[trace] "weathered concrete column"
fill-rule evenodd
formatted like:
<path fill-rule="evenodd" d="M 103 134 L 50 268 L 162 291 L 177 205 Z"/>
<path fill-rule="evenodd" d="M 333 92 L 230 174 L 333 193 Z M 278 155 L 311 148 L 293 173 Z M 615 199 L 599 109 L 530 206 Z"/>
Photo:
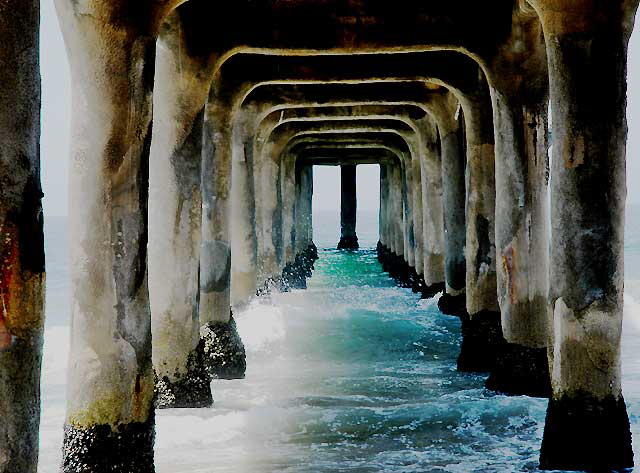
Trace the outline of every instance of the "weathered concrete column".
<path fill-rule="evenodd" d="M 380 194 L 379 217 L 379 240 L 382 246 L 390 250 L 390 241 L 388 217 L 389 195 L 389 166 L 386 164 L 380 164 Z"/>
<path fill-rule="evenodd" d="M 296 246 L 298 247 L 296 258 L 301 271 L 305 277 L 305 282 L 299 287 L 306 288 L 306 278 L 311 276 L 315 261 L 318 259 L 318 252 L 313 240 L 312 202 L 313 198 L 313 166 L 309 165 L 301 168 L 298 172 L 300 193 L 296 203 L 297 220 L 296 227 Z"/>
<path fill-rule="evenodd" d="M 487 61 L 486 68 L 491 89 L 496 147 L 496 216 L 497 288 L 503 335 L 507 341 L 487 382 L 487 388 L 509 394 L 521 394 L 548 397 L 551 391 L 547 357 L 548 320 L 547 309 L 548 275 L 548 141 L 548 75 L 544 41 L 540 22 L 534 9 L 525 2 L 514 3 L 511 35 Z"/>
<path fill-rule="evenodd" d="M 45 271 L 42 205 L 41 201 L 39 140 L 40 136 L 39 0 L 12 0 L 3 4 L 0 14 L 0 57 L 3 92 L 0 96 L 0 135 L 3 139 L 0 160 L 0 420 L 0 473 L 36 473 L 38 460 L 38 440 L 40 417 L 40 379 L 44 317 Z"/>
<path fill-rule="evenodd" d="M 462 112 L 458 109 L 459 103 L 455 96 L 450 92 L 446 92 L 438 99 L 434 99 L 431 104 L 431 109 L 437 121 L 440 136 L 442 163 L 443 213 L 445 256 L 444 268 L 445 276 L 445 290 L 438 303 L 440 310 L 446 314 L 457 315 L 466 314 L 466 298 L 465 294 L 466 266 L 465 252 L 466 238 L 465 204 L 466 200 L 465 175 L 466 161 L 464 127 L 462 123 Z"/>
<path fill-rule="evenodd" d="M 199 274 L 201 227 L 201 173 L 204 108 L 210 85 L 211 70 L 214 57 L 191 56 L 193 39 L 189 28 L 182 24 L 180 15 L 174 12 L 164 24 L 158 42 L 155 77 L 153 135 L 150 158 L 149 192 L 149 286 L 153 341 L 153 360 L 156 377 L 156 405 L 161 408 L 178 407 L 203 407 L 212 405 L 210 381 L 204 362 L 204 344 L 200 340 L 199 301 Z"/>
<path fill-rule="evenodd" d="M 302 198 L 303 210 L 303 215 L 307 217 L 303 219 L 302 233 L 305 237 L 302 241 L 306 243 L 306 248 L 315 247 L 313 240 L 313 217 L 312 212 L 313 208 L 312 204 L 313 200 L 313 166 L 306 166 L 301 174 L 302 181 L 301 181 L 303 200 Z"/>
<path fill-rule="evenodd" d="M 295 160 L 291 159 L 285 159 L 281 164 L 281 178 L 283 206 L 283 242 L 284 262 L 288 264 L 292 263 L 295 257 L 295 228 L 294 224 L 295 214 Z"/>
<path fill-rule="evenodd" d="M 283 257 L 284 267 L 282 271 L 283 280 L 282 285 L 284 290 L 306 287 L 306 271 L 301 268 L 297 259 L 297 254 L 295 245 L 296 233 L 295 221 L 296 217 L 296 160 L 291 158 L 287 152 L 281 163 L 281 188 L 282 200 L 282 229 Z"/>
<path fill-rule="evenodd" d="M 306 221 L 307 217 L 305 213 L 306 207 L 306 200 L 307 192 L 305 180 L 306 174 L 306 168 L 302 166 L 296 166 L 296 194 L 295 217 L 295 248 L 296 254 L 300 254 L 305 250 L 309 243 L 307 239 Z"/>
<path fill-rule="evenodd" d="M 70 188 L 70 252 L 72 331 L 67 392 L 67 407 L 62 471 L 67 472 L 108 472 L 153 471 L 154 411 L 154 379 L 151 348 L 151 326 L 147 278 L 147 216 L 148 168 L 151 139 L 151 116 L 156 40 L 159 23 L 143 23 L 142 17 L 159 22 L 175 2 L 148 2 L 147 9 L 140 18 L 132 18 L 130 2 L 82 3 L 66 0 L 58 0 L 56 4 L 70 60 L 73 95 Z"/>
<path fill-rule="evenodd" d="M 255 167 L 254 158 L 254 145 L 252 138 L 255 134 L 255 130 L 257 118 L 254 107 L 247 107 L 238 117 L 234 126 L 233 137 L 232 172 L 231 227 L 232 270 L 231 277 L 231 302 L 233 307 L 238 308 L 243 306 L 257 294 L 257 232 L 255 179 L 254 174 Z"/>
<path fill-rule="evenodd" d="M 262 232 L 260 236 L 261 242 L 260 264 L 259 273 L 267 286 L 278 286 L 281 275 L 282 267 L 280 266 L 281 258 L 282 240 L 281 236 L 282 208 L 279 161 L 279 154 L 270 149 L 270 152 L 262 152 L 259 156 L 259 165 L 260 193 L 259 203 Z"/>
<path fill-rule="evenodd" d="M 295 159 L 291 159 L 290 165 L 293 170 L 293 189 L 288 191 L 293 195 L 292 218 L 290 232 L 291 230 L 291 245 L 292 261 L 286 269 L 285 279 L 288 287 L 296 289 L 307 289 L 306 279 L 311 276 L 311 271 L 315 260 L 310 253 L 311 244 L 307 239 L 306 221 L 309 217 L 305 213 L 307 209 L 308 193 L 306 178 L 308 166 L 299 164 Z"/>
<path fill-rule="evenodd" d="M 424 213 L 428 210 L 424 208 L 423 191 L 423 185 L 422 162 L 420 154 L 412 154 L 411 164 L 412 168 L 412 181 L 410 185 L 411 198 L 412 198 L 415 253 L 415 276 L 414 289 L 421 292 L 425 289 L 424 285 L 425 269 L 425 243 L 424 218 Z"/>
<path fill-rule="evenodd" d="M 488 372 L 495 368 L 497 358 L 504 344 L 504 339 L 502 333 L 496 287 L 495 214 L 495 158 L 491 106 L 488 96 L 471 100 L 462 99 L 466 128 L 467 148 L 466 189 L 467 193 L 466 216 L 467 227 L 466 240 L 466 284 L 467 314 L 463 315 L 462 333 L 463 339 L 457 368 L 462 371 Z"/>
<path fill-rule="evenodd" d="M 344 165 L 340 167 L 341 169 L 341 237 L 338 245 L 338 249 L 358 249 L 359 247 L 356 231 L 357 205 L 356 178 L 356 172 L 357 166 L 353 165 Z"/>
<path fill-rule="evenodd" d="M 402 166 L 399 162 L 396 166 L 392 167 L 390 186 L 390 191 L 392 198 L 392 204 L 389 209 L 391 222 L 393 227 L 393 251 L 400 259 L 404 260 L 405 249 L 404 232 L 404 227 L 403 223 L 404 219 L 402 191 Z"/>
<path fill-rule="evenodd" d="M 534 1 L 543 25 L 549 61 L 553 132 L 553 151 L 551 189 L 551 252 L 550 311 L 553 316 L 553 343 L 551 368 L 553 395 L 548 408 L 540 460 L 542 469 L 596 470 L 604 471 L 633 467 L 633 457 L 629 422 L 621 389 L 620 344 L 623 310 L 623 267 L 625 180 L 627 46 L 639 1 L 606 2 L 566 1 Z M 598 84 L 596 94 L 590 84 Z"/>
<path fill-rule="evenodd" d="M 424 213 L 423 223 L 424 245 L 424 279 L 426 286 L 423 292 L 424 297 L 430 297 L 444 290 L 444 263 L 445 257 L 443 203 L 442 194 L 443 190 L 441 153 L 438 147 L 438 132 L 435 123 L 429 117 L 420 121 L 421 134 L 423 141 L 423 151 L 421 156 L 422 184 L 422 202 Z"/>
<path fill-rule="evenodd" d="M 411 153 L 406 152 L 403 161 L 403 165 L 401 169 L 401 179 L 400 186 L 403 216 L 402 220 L 403 224 L 403 228 L 404 260 L 407 265 L 406 271 L 408 277 L 411 270 L 415 269 L 415 257 L 416 259 L 413 213 L 413 193 L 411 188 L 413 179 L 413 170 L 411 164 Z"/>
<path fill-rule="evenodd" d="M 215 377 L 226 379 L 243 378 L 246 368 L 245 350 L 236 328 L 235 322 L 231 314 L 230 299 L 231 257 L 230 234 L 230 187 L 232 175 L 232 154 L 233 94 L 222 85 L 222 81 L 217 75 L 213 81 L 205 111 L 202 165 L 202 235 L 200 269 L 200 312 L 201 336 L 204 340 L 205 352 L 209 365 L 210 374 Z"/>

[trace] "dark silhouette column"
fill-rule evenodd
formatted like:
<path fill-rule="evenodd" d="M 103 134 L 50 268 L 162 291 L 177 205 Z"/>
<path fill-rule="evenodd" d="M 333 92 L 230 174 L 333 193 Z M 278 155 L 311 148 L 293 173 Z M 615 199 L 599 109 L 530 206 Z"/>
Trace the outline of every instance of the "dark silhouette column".
<path fill-rule="evenodd" d="M 343 165 L 341 168 L 341 238 L 337 249 L 358 249 L 359 247 L 356 231 L 357 198 L 356 191 L 356 165 Z"/>
<path fill-rule="evenodd" d="M 40 379 L 44 314 L 45 272 L 42 207 L 41 202 L 39 141 L 40 137 L 39 12 L 39 0 L 11 0 L 4 2 L 0 15 L 0 57 L 3 92 L 0 96 L 0 134 L 2 141 L 0 164 L 0 473 L 36 473 L 38 460 L 38 438 L 40 415 Z"/>

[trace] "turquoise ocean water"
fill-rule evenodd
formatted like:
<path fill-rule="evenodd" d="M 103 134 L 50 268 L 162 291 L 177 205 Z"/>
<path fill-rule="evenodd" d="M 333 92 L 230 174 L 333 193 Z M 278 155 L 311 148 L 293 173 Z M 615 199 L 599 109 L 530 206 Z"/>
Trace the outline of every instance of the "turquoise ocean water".
<path fill-rule="evenodd" d="M 457 373 L 454 367 L 460 344 L 460 321 L 439 313 L 435 300 L 420 300 L 412 291 L 395 287 L 376 261 L 377 214 L 360 212 L 358 232 L 363 249 L 349 254 L 332 250 L 338 239 L 338 214 L 314 214 L 314 240 L 322 251 L 308 290 L 275 295 L 269 300 L 256 301 L 236 318 L 248 352 L 247 379 L 239 381 L 214 381 L 214 409 L 160 411 L 157 420 L 156 462 L 159 473 L 217 472 L 236 473 L 293 472 L 297 473 L 346 472 L 505 472 L 536 471 L 547 401 L 533 398 L 498 396 L 483 389 L 484 376 Z M 43 408 L 40 473 L 58 472 L 64 415 L 65 377 L 69 340 L 66 218 L 47 219 L 47 254 L 48 272 L 47 323 L 43 377 Z M 630 209 L 627 228 L 625 320 L 623 346 L 624 389 L 632 424 L 636 454 L 640 462 L 640 322 L 640 217 L 639 209 Z"/>

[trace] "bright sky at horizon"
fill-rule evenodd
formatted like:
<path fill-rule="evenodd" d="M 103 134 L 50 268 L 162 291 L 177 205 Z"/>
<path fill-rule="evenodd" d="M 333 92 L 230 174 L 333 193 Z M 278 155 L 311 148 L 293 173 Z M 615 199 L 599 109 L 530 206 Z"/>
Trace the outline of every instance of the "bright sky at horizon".
<path fill-rule="evenodd" d="M 68 167 L 70 124 L 70 84 L 68 62 L 54 7 L 53 0 L 42 0 L 41 47 L 41 64 L 43 95 L 41 153 L 45 216 L 67 215 L 68 185 Z M 628 204 L 640 204 L 640 161 L 636 158 L 640 153 L 640 34 L 637 27 L 632 37 L 629 49 L 629 102 L 628 113 L 629 139 L 627 149 L 627 160 Z M 321 210 L 339 209 L 339 168 L 323 168 L 316 171 L 316 185 L 314 191 L 314 208 Z M 371 210 L 377 208 L 379 187 L 377 179 L 379 174 L 372 166 L 361 166 L 358 173 L 359 203 L 363 210 Z"/>

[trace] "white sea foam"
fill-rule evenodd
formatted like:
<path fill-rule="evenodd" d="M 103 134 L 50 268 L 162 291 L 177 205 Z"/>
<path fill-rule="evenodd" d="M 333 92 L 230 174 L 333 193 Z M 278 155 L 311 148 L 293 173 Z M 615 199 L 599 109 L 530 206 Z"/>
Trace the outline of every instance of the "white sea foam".
<path fill-rule="evenodd" d="M 284 316 L 281 308 L 263 300 L 253 300 L 245 310 L 236 315 L 235 319 L 239 333 L 248 351 L 260 351 L 264 350 L 280 341 L 286 337 L 286 329 L 284 321 Z"/>

